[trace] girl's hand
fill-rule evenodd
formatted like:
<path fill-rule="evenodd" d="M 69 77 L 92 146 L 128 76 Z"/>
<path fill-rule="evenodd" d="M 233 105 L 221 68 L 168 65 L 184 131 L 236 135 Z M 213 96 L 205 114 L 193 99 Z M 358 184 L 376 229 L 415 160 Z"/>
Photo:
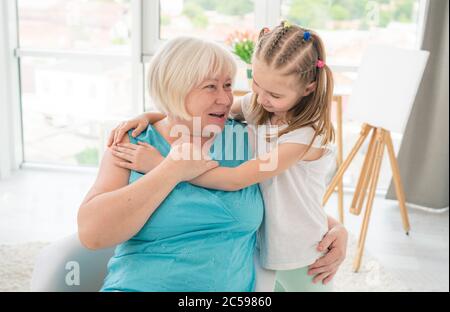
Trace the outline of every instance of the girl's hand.
<path fill-rule="evenodd" d="M 164 159 L 157 149 L 150 145 L 144 142 L 138 142 L 138 145 L 129 143 L 120 143 L 111 147 L 112 151 L 112 154 L 121 159 L 122 161 L 115 162 L 116 165 L 123 168 L 139 172 L 143 174 L 146 174 L 160 164 Z"/>
<path fill-rule="evenodd" d="M 140 133 L 148 127 L 149 121 L 145 113 L 135 118 L 128 121 L 123 122 L 113 129 L 108 139 L 107 146 L 110 147 L 117 144 L 122 141 L 123 136 L 131 129 L 136 129 L 132 133 L 132 137 L 137 137 Z"/>
<path fill-rule="evenodd" d="M 328 251 L 324 256 L 320 258 L 313 264 L 309 266 L 308 274 L 315 276 L 313 280 L 314 283 L 321 282 L 325 285 L 329 283 L 334 277 L 336 273 L 346 256 L 348 235 L 347 230 L 341 224 L 337 224 L 332 226 L 321 242 L 319 244 L 317 249 L 322 252 L 328 250 Z"/>
<path fill-rule="evenodd" d="M 209 156 L 203 154 L 201 148 L 191 143 L 180 143 L 182 144 L 173 145 L 170 152 L 163 162 L 163 164 L 170 167 L 168 173 L 178 174 L 179 181 L 188 181 L 193 179 L 212 169 L 218 167 L 218 162 L 211 160 Z"/>

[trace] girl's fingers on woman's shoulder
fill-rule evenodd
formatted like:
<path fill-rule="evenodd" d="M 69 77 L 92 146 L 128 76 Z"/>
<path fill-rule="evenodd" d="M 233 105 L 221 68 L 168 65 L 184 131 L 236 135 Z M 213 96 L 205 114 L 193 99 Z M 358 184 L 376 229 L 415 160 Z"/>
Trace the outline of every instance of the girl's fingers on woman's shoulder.
<path fill-rule="evenodd" d="M 117 134 L 115 140 L 116 144 L 118 144 L 118 143 L 122 142 L 124 135 L 126 134 L 128 130 L 125 130 L 121 129 L 117 131 Z"/>
<path fill-rule="evenodd" d="M 117 149 L 113 149 L 112 152 L 112 154 L 118 158 L 123 160 L 132 161 L 133 157 L 132 159 L 133 156 L 125 152 L 120 151 Z"/>
<path fill-rule="evenodd" d="M 135 144 L 129 143 L 118 143 L 117 146 L 126 148 L 135 150 L 139 147 Z M 138 143 L 139 145 L 139 142 Z"/>
<path fill-rule="evenodd" d="M 107 142 L 107 147 L 111 147 L 112 143 L 113 144 L 115 136 L 115 132 L 114 131 L 116 130 L 112 130 L 109 135 Z"/>
<path fill-rule="evenodd" d="M 147 125 L 142 124 L 138 124 L 138 125 L 134 131 L 132 132 L 132 136 L 135 137 L 139 136 L 147 127 Z"/>
<path fill-rule="evenodd" d="M 122 122 L 115 130 L 115 134 L 114 143 L 117 144 L 121 142 L 124 135 L 128 130 L 124 130 L 128 127 L 128 122 Z"/>
<path fill-rule="evenodd" d="M 122 162 L 116 161 L 115 164 L 116 165 L 119 167 L 131 170 L 134 170 L 134 168 L 133 164 L 132 164 L 128 162 Z"/>
<path fill-rule="evenodd" d="M 113 145 L 117 145 L 120 141 L 118 140 L 119 130 L 120 129 L 116 129 L 114 134 L 114 138 Z"/>
<path fill-rule="evenodd" d="M 155 148 L 153 146 L 145 142 L 138 141 L 138 145 L 144 146 L 152 149 Z"/>

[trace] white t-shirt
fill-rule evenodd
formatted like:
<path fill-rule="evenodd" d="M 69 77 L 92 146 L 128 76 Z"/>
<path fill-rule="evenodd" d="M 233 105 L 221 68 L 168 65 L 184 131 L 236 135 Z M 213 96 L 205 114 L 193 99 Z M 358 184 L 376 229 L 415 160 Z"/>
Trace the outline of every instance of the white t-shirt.
<path fill-rule="evenodd" d="M 279 175 L 260 183 L 265 206 L 265 214 L 263 223 L 258 234 L 258 242 L 260 250 L 260 261 L 263 268 L 273 270 L 289 270 L 304 267 L 313 263 L 323 255 L 317 251 L 317 246 L 328 230 L 327 216 L 321 203 L 326 190 L 327 178 L 329 172 L 332 168 L 335 161 L 335 148 L 331 146 L 321 146 L 322 137 L 316 137 L 311 147 L 318 148 L 325 148 L 325 152 L 320 159 L 313 161 L 300 161 Z M 292 131 L 280 137 L 272 139 L 267 148 L 271 150 L 280 144 L 289 143 L 309 145 L 314 135 L 314 131 L 310 126 Z M 249 94 L 240 99 L 244 117 L 250 126 L 256 126 L 249 110 L 253 94 Z M 255 157 L 268 151 L 260 148 L 260 143 L 265 141 L 265 136 L 259 135 L 257 130 L 255 142 L 259 145 L 256 149 Z"/>

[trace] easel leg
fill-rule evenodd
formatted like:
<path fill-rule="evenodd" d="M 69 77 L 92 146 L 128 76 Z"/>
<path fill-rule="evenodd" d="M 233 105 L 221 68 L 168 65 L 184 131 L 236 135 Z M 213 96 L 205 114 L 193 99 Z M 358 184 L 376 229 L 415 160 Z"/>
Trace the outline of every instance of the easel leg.
<path fill-rule="evenodd" d="M 345 172 L 348 168 L 351 162 L 354 158 L 364 142 L 372 128 L 369 124 L 364 124 L 362 128 L 360 136 L 357 142 L 353 148 L 351 152 L 340 168 L 331 182 L 325 195 L 323 201 L 323 205 L 325 205 L 335 189 L 339 182 L 342 178 Z"/>
<path fill-rule="evenodd" d="M 369 199 L 366 204 L 366 208 L 365 212 L 362 223 L 358 243 L 358 250 L 360 248 L 364 231 L 367 227 L 368 222 L 368 218 L 370 218 L 370 212 L 368 208 L 367 210 L 367 207 L 369 207 L 370 196 L 371 191 L 372 192 L 374 180 L 376 173 L 375 171 L 376 167 L 377 157 L 381 143 L 379 139 L 376 139 L 374 143 L 373 149 L 372 154 L 373 152 L 372 160 L 373 162 L 370 169 L 371 169 L 369 173 L 368 172 L 369 178 Z M 375 133 L 377 136 L 378 130 L 379 129 L 375 129 Z"/>
<path fill-rule="evenodd" d="M 361 172 L 359 178 L 355 191 L 351 207 L 350 212 L 355 215 L 360 215 L 364 201 L 367 192 L 368 182 L 370 181 L 371 175 L 373 168 L 374 158 L 373 156 L 375 151 L 376 143 L 376 129 L 373 129 L 372 136 L 369 144 L 368 149 Z"/>
<path fill-rule="evenodd" d="M 403 226 L 405 231 L 407 235 L 409 235 L 410 227 L 407 208 L 406 207 L 406 201 L 404 193 L 403 185 L 401 179 L 400 172 L 393 145 L 392 138 L 390 132 L 386 131 L 385 136 L 386 143 L 391 165 L 395 187 L 397 198 L 399 203 Z"/>
<path fill-rule="evenodd" d="M 384 144 L 385 146 L 383 131 L 382 129 L 377 129 L 377 142 L 375 156 L 375 161 L 373 169 L 371 176 L 369 195 L 363 222 L 361 229 L 360 237 L 359 237 L 357 254 L 355 259 L 353 267 L 355 272 L 359 271 L 364 250 L 365 242 L 367 235 L 368 227 L 372 210 L 374 200 L 383 157 L 384 149 Z"/>
<path fill-rule="evenodd" d="M 338 153 L 337 157 L 338 169 L 342 165 L 343 161 L 343 142 L 342 119 L 342 107 L 343 101 L 342 96 L 337 98 L 337 137 Z M 339 220 L 341 224 L 344 224 L 344 198 L 343 181 L 341 176 L 338 185 L 338 204 Z"/>

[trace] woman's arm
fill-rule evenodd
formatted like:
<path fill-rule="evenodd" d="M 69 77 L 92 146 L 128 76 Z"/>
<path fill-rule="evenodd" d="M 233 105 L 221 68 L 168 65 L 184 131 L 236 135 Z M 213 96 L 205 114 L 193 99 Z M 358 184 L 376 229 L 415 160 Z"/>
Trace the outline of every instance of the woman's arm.
<path fill-rule="evenodd" d="M 84 246 L 90 249 L 98 249 L 110 247 L 127 240 L 136 234 L 142 227 L 159 205 L 176 185 L 179 181 L 179 177 L 175 174 L 167 175 L 167 164 L 158 166 L 157 168 L 134 183 L 128 185 L 130 171 L 114 165 L 117 160 L 108 148 L 104 155 L 96 181 L 86 196 L 79 209 L 78 216 L 78 231 L 80 240 Z"/>
<path fill-rule="evenodd" d="M 184 147 L 181 145 L 173 148 L 166 159 L 153 170 L 135 182 L 128 185 L 130 171 L 113 164 L 118 160 L 109 149 L 105 152 L 96 181 L 86 196 L 79 209 L 78 216 L 78 230 L 80 240 L 84 246 L 90 249 L 98 249 L 110 247 L 130 239 L 140 230 L 160 204 L 180 181 L 191 179 L 215 167 L 218 163 L 207 160 L 175 160 L 171 155 L 175 150 Z"/>
<path fill-rule="evenodd" d="M 202 187 L 227 191 L 236 191 L 271 178 L 280 174 L 299 161 L 307 149 L 308 145 L 285 143 L 287 144 L 281 144 L 271 152 L 249 161 L 237 167 L 233 168 L 219 167 L 204 174 L 190 181 L 192 183 Z"/>

